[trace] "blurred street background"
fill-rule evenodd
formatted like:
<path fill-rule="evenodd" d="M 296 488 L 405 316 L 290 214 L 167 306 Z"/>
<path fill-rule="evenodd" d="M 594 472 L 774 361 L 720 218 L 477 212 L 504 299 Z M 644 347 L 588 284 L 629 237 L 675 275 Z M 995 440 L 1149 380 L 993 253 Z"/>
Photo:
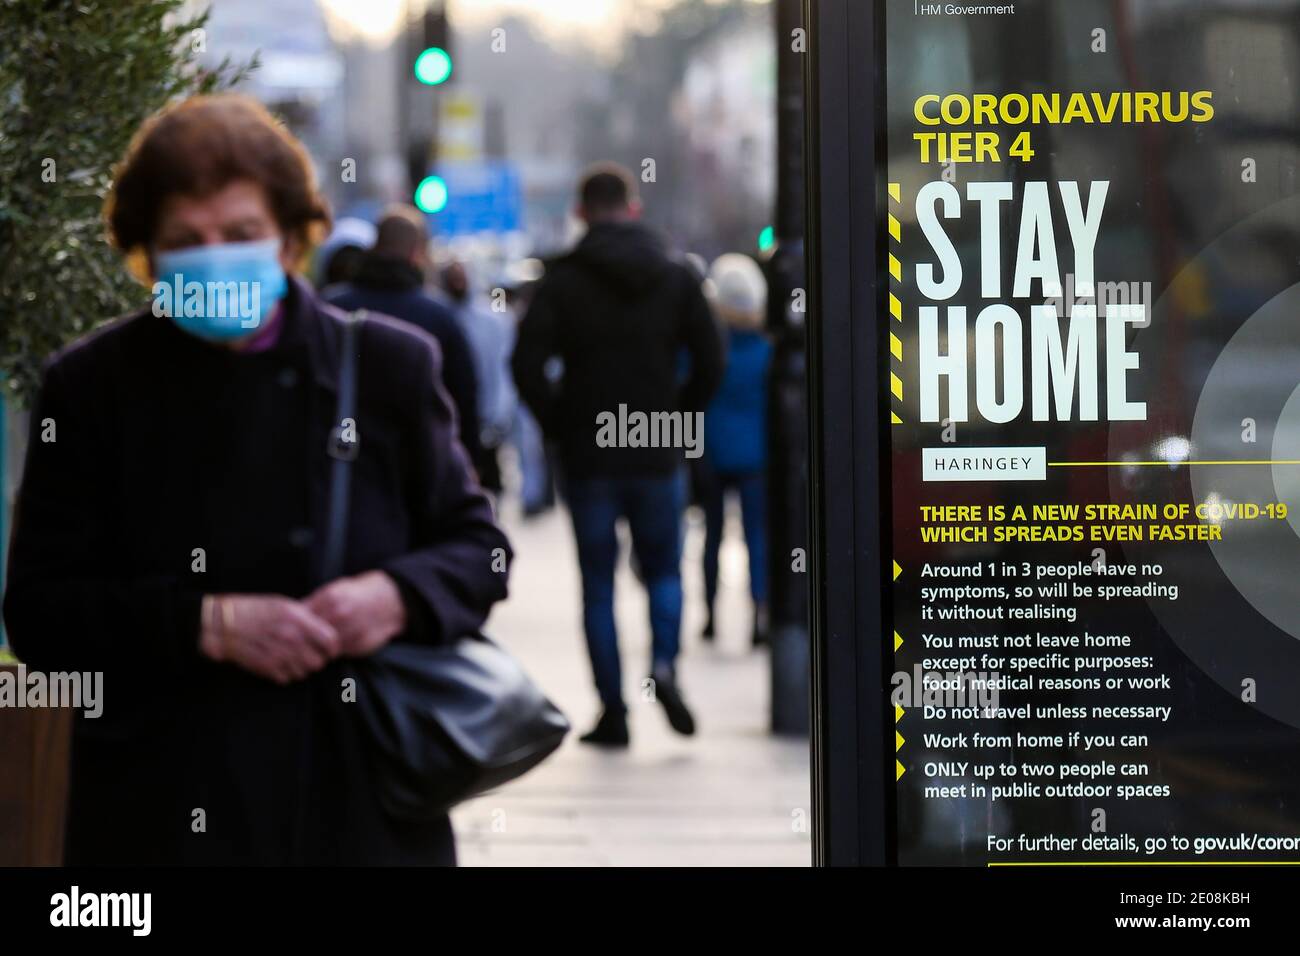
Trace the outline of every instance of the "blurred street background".
<path fill-rule="evenodd" d="M 646 221 L 703 273 L 719 255 L 736 252 L 761 264 L 768 283 L 756 335 L 771 343 L 770 372 L 750 397 L 766 439 L 768 601 L 751 596 L 739 501 L 728 500 L 714 638 L 705 642 L 704 513 L 698 502 L 689 507 L 682 569 L 686 600 L 678 678 L 700 727 L 694 738 L 671 733 L 662 708 L 637 687 L 650 665 L 646 591 L 637 585 L 624 535 L 616 601 L 632 742 L 628 750 L 594 748 L 576 741 L 600 713 L 583 633 L 580 575 L 562 483 L 498 356 L 502 403 L 480 411 L 500 445 L 499 513 L 516 553 L 508 599 L 492 616 L 487 631 L 511 649 L 569 718 L 575 731 L 558 754 L 530 775 L 453 812 L 461 863 L 468 865 L 806 865 L 810 864 L 805 409 L 803 368 L 801 4 L 788 0 L 201 0 L 179 4 L 178 23 L 208 14 L 188 41 L 199 75 L 238 75 L 234 88 L 260 100 L 306 145 L 333 212 L 335 232 L 314 256 L 306 275 L 319 289 L 349 278 L 348 257 L 365 253 L 389 204 L 414 204 L 426 217 L 430 239 L 425 289 L 453 305 L 472 336 L 498 313 L 511 338 L 548 263 L 574 246 L 584 229 L 575 212 L 575 183 L 589 163 L 617 161 L 636 178 Z M 0 543 L 5 539 L 29 429 L 23 400 L 45 355 L 89 326 L 49 332 L 36 315 L 0 392 Z M 95 197 L 67 221 L 60 248 L 102 242 Z M 124 276 L 94 272 L 95 295 L 134 296 Z M 463 292 L 448 299 L 450 265 L 463 269 Z"/>
<path fill-rule="evenodd" d="M 678 669 L 700 726 L 695 738 L 681 738 L 670 731 L 660 708 L 632 692 L 628 697 L 633 744 L 626 752 L 588 748 L 571 737 L 554 757 L 509 787 L 461 806 L 452 814 L 461 865 L 808 866 L 810 858 L 808 746 L 802 737 L 773 737 L 768 729 L 768 654 L 750 650 L 744 553 L 735 526 L 723 551 L 718 640 L 710 646 L 698 638 L 703 621 L 699 555 L 704 531 L 693 521 L 686 540 L 684 650 Z M 578 575 L 572 533 L 565 515 L 555 512 L 526 524 L 507 512 L 505 526 L 519 555 L 512 571 L 511 596 L 491 617 L 488 632 L 511 647 L 550 697 L 583 729 L 596 710 L 582 638 Z M 619 571 L 617 608 L 629 681 L 645 667 L 649 643 L 645 596 L 624 559 Z"/>
<path fill-rule="evenodd" d="M 453 257 L 465 263 L 476 295 L 519 288 L 582 235 L 574 213 L 574 180 L 593 161 L 614 159 L 638 175 L 645 220 L 705 263 L 731 250 L 766 257 L 777 243 L 777 27 L 771 2 L 692 0 L 284 0 L 215 0 L 209 23 L 207 61 L 259 61 L 245 87 L 284 118 L 311 149 L 339 218 L 374 220 L 389 201 L 414 201 L 429 217 L 434 259 Z M 557 756 L 512 786 L 461 807 L 454 815 L 461 861 L 469 865 L 808 865 L 809 750 L 799 722 L 774 735 L 770 652 L 751 648 L 746 567 L 738 511 L 733 507 L 723 553 L 716 642 L 701 642 L 703 521 L 692 508 L 683 567 L 687 592 L 680 679 L 701 727 L 695 738 L 672 734 L 659 707 L 633 689 L 649 665 L 646 593 L 635 585 L 624 548 L 616 600 L 633 745 L 612 753 L 575 740 L 598 714 L 582 632 L 581 593 L 572 529 L 561 507 L 545 511 L 517 469 L 506 477 L 502 511 L 516 554 L 509 599 L 493 616 L 488 630 L 512 649 L 574 723 L 575 732 Z M 806 656 L 795 655 L 793 680 L 806 683 Z"/>
<path fill-rule="evenodd" d="M 775 63 L 771 5 L 751 0 L 539 0 L 218 0 L 193 6 L 211 9 L 203 61 L 214 67 L 224 60 L 259 63 L 242 87 L 271 107 L 310 148 L 338 217 L 373 218 L 386 201 L 410 201 L 414 185 L 436 170 L 450 186 L 445 206 L 433 213 L 434 244 L 453 247 L 480 268 L 479 281 L 492 282 L 494 268 L 519 256 L 559 251 L 574 240 L 573 183 L 583 165 L 601 159 L 616 160 L 640 175 L 647 220 L 667 230 L 682 247 L 709 259 L 726 250 L 754 250 L 772 216 L 775 150 Z M 420 83 L 412 67 L 424 49 L 444 49 L 452 69 L 442 82 Z M 355 182 L 337 174 L 346 160 L 355 161 Z M 653 160 L 652 181 L 642 175 L 646 159 Z"/>

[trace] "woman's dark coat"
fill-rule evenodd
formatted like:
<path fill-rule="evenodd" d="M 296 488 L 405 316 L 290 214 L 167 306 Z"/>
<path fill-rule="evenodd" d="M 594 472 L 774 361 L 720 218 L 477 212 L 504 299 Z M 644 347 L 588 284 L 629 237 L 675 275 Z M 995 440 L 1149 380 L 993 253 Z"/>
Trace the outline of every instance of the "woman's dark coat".
<path fill-rule="evenodd" d="M 294 280 L 279 341 L 264 353 L 242 354 L 206 344 L 147 311 L 113 323 L 58 353 L 49 365 L 32 420 L 32 437 L 13 532 L 5 615 L 14 650 L 29 668 L 46 671 L 104 671 L 102 718 L 76 718 L 67 850 L 68 862 L 299 863 L 452 863 L 454 854 L 449 822 L 399 827 L 385 818 L 374 798 L 365 756 L 335 663 L 304 681 L 284 687 L 199 655 L 200 603 L 205 593 L 277 593 L 301 598 L 317 587 L 330 462 L 325 449 L 335 414 L 339 314 Z M 455 417 L 441 383 L 438 345 L 419 329 L 376 317 L 365 324 L 360 342 L 358 436 L 345 574 L 382 568 L 400 583 L 410 623 L 400 640 L 442 641 L 477 630 L 506 590 L 507 545 L 458 441 Z"/>

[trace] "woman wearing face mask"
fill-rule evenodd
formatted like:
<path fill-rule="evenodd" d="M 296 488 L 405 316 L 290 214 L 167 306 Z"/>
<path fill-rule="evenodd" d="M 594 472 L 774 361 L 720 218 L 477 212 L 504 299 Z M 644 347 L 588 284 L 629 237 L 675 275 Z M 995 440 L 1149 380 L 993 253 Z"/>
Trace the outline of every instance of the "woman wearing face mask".
<path fill-rule="evenodd" d="M 476 630 L 506 590 L 501 560 L 510 552 L 457 440 L 455 418 L 441 384 L 437 344 L 419 330 L 372 316 L 359 329 L 351 515 L 341 578 L 321 580 L 343 315 L 320 302 L 294 271 L 328 217 L 302 147 L 253 100 L 225 95 L 190 99 L 145 123 L 117 172 L 106 214 L 111 238 L 154 279 L 152 304 L 85 337 L 51 358 L 32 418 L 33 431 L 14 529 L 4 614 L 15 651 L 32 670 L 103 673 L 102 717 L 76 717 L 66 850 L 69 863 L 453 863 L 454 852 L 448 819 L 398 825 L 376 803 L 340 663 L 396 641 L 442 642 Z"/>

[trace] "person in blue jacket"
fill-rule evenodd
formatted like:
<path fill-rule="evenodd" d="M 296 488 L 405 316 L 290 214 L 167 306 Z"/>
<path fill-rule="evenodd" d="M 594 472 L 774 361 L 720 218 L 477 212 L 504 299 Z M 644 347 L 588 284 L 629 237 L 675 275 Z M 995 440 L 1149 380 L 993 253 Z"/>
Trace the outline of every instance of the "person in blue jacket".
<path fill-rule="evenodd" d="M 727 334 L 727 361 L 723 382 L 705 412 L 705 439 L 699 478 L 699 491 L 706 519 L 706 538 L 703 561 L 708 616 L 703 636 L 711 640 L 715 632 L 715 604 L 718 585 L 718 557 L 724 530 L 727 492 L 735 492 L 740 500 L 743 530 L 748 554 L 750 591 L 754 606 L 753 644 L 765 643 L 767 626 L 766 431 L 767 381 L 773 348 L 762 332 L 766 301 L 766 282 L 758 265 L 748 256 L 732 253 L 719 257 L 710 268 L 706 287 L 711 303 Z"/>

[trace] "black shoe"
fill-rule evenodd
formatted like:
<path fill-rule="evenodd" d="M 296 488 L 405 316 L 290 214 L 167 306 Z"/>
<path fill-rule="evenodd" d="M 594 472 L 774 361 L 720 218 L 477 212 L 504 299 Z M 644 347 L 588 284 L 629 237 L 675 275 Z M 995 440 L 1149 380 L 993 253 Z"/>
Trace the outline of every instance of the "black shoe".
<path fill-rule="evenodd" d="M 594 728 L 580 738 L 580 742 L 607 747 L 627 747 L 629 743 L 629 734 L 625 712 L 606 709 L 602 713 Z"/>
<path fill-rule="evenodd" d="M 653 679 L 655 683 L 655 697 L 663 706 L 669 723 L 673 730 L 685 736 L 693 735 L 695 731 L 695 724 L 693 716 L 684 701 L 674 677 L 670 675 L 655 675 Z"/>

